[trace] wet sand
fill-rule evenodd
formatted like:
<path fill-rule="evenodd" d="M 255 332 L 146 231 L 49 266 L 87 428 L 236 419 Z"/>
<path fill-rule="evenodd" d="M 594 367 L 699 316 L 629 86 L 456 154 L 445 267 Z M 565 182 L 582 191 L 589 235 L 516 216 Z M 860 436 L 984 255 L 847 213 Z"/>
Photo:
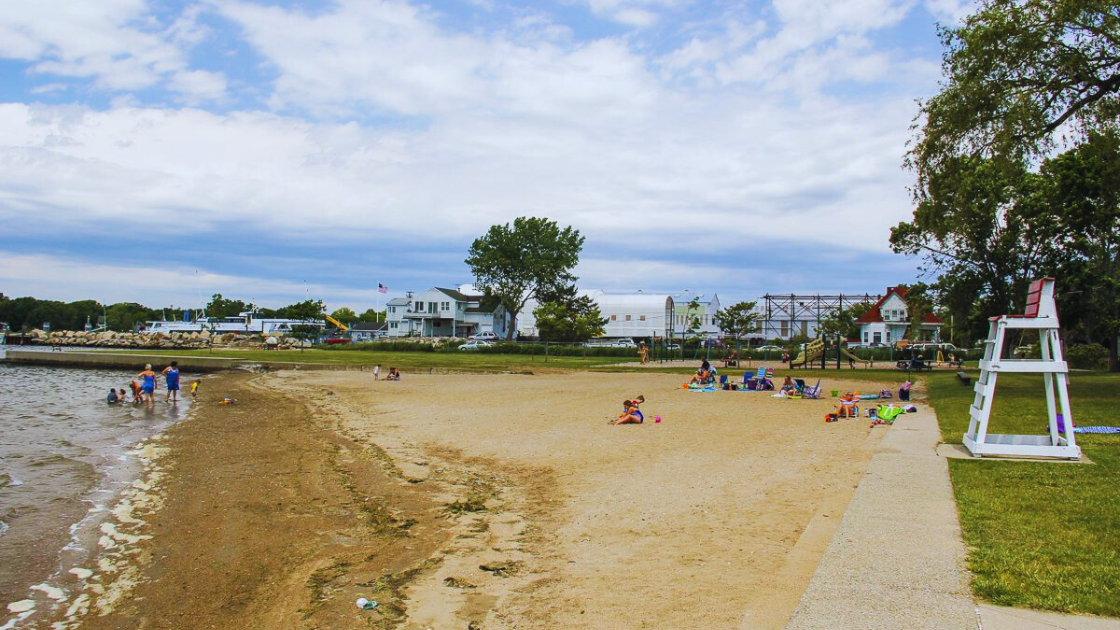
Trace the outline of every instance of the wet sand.
<path fill-rule="evenodd" d="M 191 419 L 174 427 L 158 445 L 166 449 L 144 499 L 124 513 L 135 523 L 116 523 L 117 557 L 86 581 L 88 615 L 76 609 L 65 626 L 88 628 L 354 628 L 459 629 L 646 628 L 784 628 L 830 540 L 885 428 L 870 429 L 866 419 L 822 423 L 833 401 L 785 400 L 748 392 L 695 393 L 680 389 L 680 374 L 409 375 L 401 383 L 375 382 L 364 372 L 283 372 L 269 375 L 232 375 L 213 380 Z M 647 424 L 610 427 L 624 397 L 645 394 Z M 354 605 L 363 595 L 379 604 L 368 612 Z M 226 395 L 239 399 L 236 405 L 215 404 Z"/>

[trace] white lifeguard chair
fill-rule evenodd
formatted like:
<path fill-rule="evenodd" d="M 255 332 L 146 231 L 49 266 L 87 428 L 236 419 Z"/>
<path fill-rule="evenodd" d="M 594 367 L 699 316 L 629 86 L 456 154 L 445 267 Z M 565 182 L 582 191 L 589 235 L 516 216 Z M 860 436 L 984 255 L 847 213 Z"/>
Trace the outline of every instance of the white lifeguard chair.
<path fill-rule="evenodd" d="M 1054 278 L 1043 278 L 1032 282 L 1025 311 L 1023 315 L 1005 315 L 991 318 L 989 335 L 985 343 L 984 356 L 980 363 L 981 372 L 975 387 L 976 396 L 970 410 L 970 424 L 962 441 L 974 457 L 997 456 L 1080 459 L 1080 450 L 1076 443 L 1068 393 L 1068 366 L 1063 358 L 1059 335 L 1059 323 L 1054 297 Z M 998 373 L 1039 373 L 1043 375 L 1047 400 L 1049 435 L 1004 435 L 987 433 Z M 1018 359 L 1001 357 L 1008 329 L 1033 329 L 1038 331 L 1042 359 Z M 1060 431 L 1057 419 L 1059 412 L 1064 420 Z"/>

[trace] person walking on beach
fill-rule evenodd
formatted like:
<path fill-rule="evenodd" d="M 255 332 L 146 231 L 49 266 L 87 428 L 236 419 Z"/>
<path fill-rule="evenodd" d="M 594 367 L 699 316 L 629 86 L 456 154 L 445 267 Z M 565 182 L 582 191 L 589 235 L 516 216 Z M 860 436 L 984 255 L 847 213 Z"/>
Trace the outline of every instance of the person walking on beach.
<path fill-rule="evenodd" d="M 177 361 L 172 361 L 169 366 L 162 371 L 166 384 L 167 394 L 165 397 L 165 402 L 177 403 L 177 394 L 180 388 L 180 376 Z"/>
<path fill-rule="evenodd" d="M 376 364 L 373 369 L 373 376 L 375 381 L 376 381 L 380 380 L 380 376 L 381 366 L 380 364 Z"/>
<path fill-rule="evenodd" d="M 154 392 L 156 384 L 157 374 L 152 369 L 151 364 L 146 364 L 145 369 L 137 375 L 141 380 L 140 386 L 141 398 L 145 402 L 149 404 L 154 403 Z"/>

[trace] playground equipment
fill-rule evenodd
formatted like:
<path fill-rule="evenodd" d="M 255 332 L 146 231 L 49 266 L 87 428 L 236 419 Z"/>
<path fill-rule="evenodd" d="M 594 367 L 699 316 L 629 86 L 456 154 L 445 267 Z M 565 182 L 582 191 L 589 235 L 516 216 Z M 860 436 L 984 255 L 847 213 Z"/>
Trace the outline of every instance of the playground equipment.
<path fill-rule="evenodd" d="M 327 321 L 337 327 L 340 331 L 345 332 L 349 331 L 349 327 L 330 316 L 325 314 L 324 316 Z"/>
<path fill-rule="evenodd" d="M 790 367 L 804 367 L 811 363 L 819 360 L 823 354 L 825 347 L 824 338 L 822 337 L 808 343 L 798 356 L 797 358 L 790 362 Z"/>
<path fill-rule="evenodd" d="M 840 354 L 844 357 L 851 361 L 867 364 L 871 364 L 873 362 L 869 359 L 862 359 L 852 353 L 845 347 L 840 347 Z"/>
<path fill-rule="evenodd" d="M 969 430 L 963 437 L 963 443 L 975 457 L 994 455 L 1073 459 L 1080 459 L 1080 450 L 1076 443 L 1068 394 L 1068 365 L 1063 359 L 1059 336 L 1059 324 L 1054 297 L 1054 278 L 1042 278 L 1031 283 L 1025 314 L 1019 315 L 1005 315 L 991 318 L 989 335 L 985 343 L 984 356 L 980 363 L 981 372 L 975 387 L 976 396 L 970 410 Z M 1048 413 L 1048 435 L 1001 435 L 987 433 L 998 375 L 1002 372 L 1015 373 L 1039 373 L 1043 375 Z M 1002 357 L 1006 334 L 1009 329 L 1037 329 L 1040 339 L 1041 359 L 1012 359 Z M 1059 414 L 1064 421 L 1059 425 Z"/>

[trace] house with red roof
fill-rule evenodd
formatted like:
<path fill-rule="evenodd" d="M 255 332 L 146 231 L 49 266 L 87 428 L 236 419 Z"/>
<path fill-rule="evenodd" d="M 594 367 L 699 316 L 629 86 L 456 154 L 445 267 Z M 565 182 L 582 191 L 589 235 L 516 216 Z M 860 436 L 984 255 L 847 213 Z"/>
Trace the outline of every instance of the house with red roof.
<path fill-rule="evenodd" d="M 911 341 L 936 341 L 940 339 L 940 328 L 944 322 L 931 313 L 925 313 L 919 330 L 907 332 L 910 325 L 910 319 L 905 298 L 908 288 L 903 285 L 894 287 L 889 287 L 883 297 L 867 312 L 855 321 L 860 327 L 860 341 L 862 345 L 872 345 L 877 344 L 890 345 L 900 340 L 907 339 Z"/>

